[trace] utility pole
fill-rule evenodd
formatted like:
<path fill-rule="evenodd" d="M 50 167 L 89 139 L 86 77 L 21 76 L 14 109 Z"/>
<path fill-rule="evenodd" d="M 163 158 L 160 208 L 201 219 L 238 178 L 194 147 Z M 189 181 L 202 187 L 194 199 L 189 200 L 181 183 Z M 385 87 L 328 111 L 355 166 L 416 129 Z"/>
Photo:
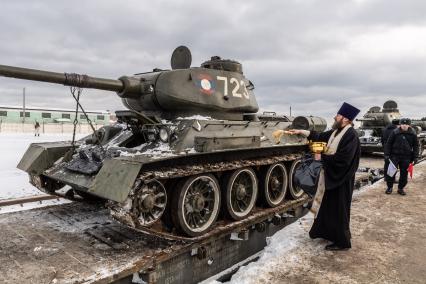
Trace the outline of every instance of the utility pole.
<path fill-rule="evenodd" d="M 291 107 L 290 105 L 290 118 L 292 116 L 292 112 Z"/>
<path fill-rule="evenodd" d="M 26 118 L 25 109 L 25 86 L 23 89 L 23 123 L 25 123 L 25 116 Z"/>

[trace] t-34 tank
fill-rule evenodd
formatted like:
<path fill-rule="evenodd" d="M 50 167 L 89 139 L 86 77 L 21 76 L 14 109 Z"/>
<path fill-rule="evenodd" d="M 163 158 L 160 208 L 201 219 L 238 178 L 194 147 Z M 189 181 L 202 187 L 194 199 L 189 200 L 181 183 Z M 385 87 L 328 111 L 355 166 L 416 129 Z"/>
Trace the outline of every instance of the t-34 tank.
<path fill-rule="evenodd" d="M 373 106 L 364 114 L 363 118 L 357 119 L 357 121 L 361 121 L 361 125 L 359 128 L 359 136 L 361 147 L 361 151 L 364 153 L 383 152 L 382 137 L 384 128 L 391 124 L 393 119 L 399 119 L 401 116 L 399 112 L 397 104 L 395 101 L 389 100 L 384 103 L 382 109 L 378 106 Z"/>
<path fill-rule="evenodd" d="M 229 221 L 246 219 L 254 210 L 281 205 L 287 196 L 296 200 L 304 193 L 293 185 L 293 174 L 301 156 L 308 151 L 308 142 L 305 137 L 284 135 L 277 142 L 272 134 L 275 130 L 299 127 L 324 130 L 326 126 L 323 119 L 310 117 L 295 119 L 304 125 L 294 125 L 288 121 L 262 121 L 257 118 L 258 105 L 253 92 L 254 86 L 243 74 L 242 65 L 235 61 L 214 57 L 197 67 L 191 67 L 191 54 L 186 47 L 181 46 L 174 51 L 171 62 L 172 70 L 157 69 L 132 76 L 124 76 L 116 80 L 90 77 L 86 75 L 50 72 L 0 65 L 0 75 L 8 77 L 62 84 L 82 88 L 92 88 L 116 92 L 121 98 L 127 110 L 115 112 L 118 119 L 116 124 L 99 129 L 92 135 L 75 142 L 32 143 L 17 167 L 29 173 L 31 183 L 41 190 L 52 194 L 66 185 L 75 193 L 83 197 L 95 196 L 106 200 L 113 216 L 120 221 L 146 231 L 165 232 L 178 236 L 182 234 L 192 237 L 203 235 L 214 226 L 218 218 Z"/>
<path fill-rule="evenodd" d="M 368 154 L 375 152 L 383 152 L 383 140 L 382 142 L 383 130 L 392 123 L 392 120 L 401 118 L 397 103 L 395 101 L 389 100 L 384 103 L 382 109 L 378 106 L 373 106 L 364 114 L 363 118 L 356 120 L 361 121 L 361 125 L 358 130 L 362 153 Z M 420 156 L 423 151 L 426 141 L 424 129 L 426 129 L 426 121 L 420 120 L 412 120 L 412 126 L 417 134 L 419 142 Z"/>

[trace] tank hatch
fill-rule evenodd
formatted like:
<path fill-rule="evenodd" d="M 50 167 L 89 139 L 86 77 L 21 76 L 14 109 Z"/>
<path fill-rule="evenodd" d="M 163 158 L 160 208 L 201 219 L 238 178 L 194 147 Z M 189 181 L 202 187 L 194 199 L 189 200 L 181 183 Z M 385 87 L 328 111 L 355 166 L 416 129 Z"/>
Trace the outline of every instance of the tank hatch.
<path fill-rule="evenodd" d="M 217 56 L 213 56 L 210 60 L 206 61 L 201 64 L 201 67 L 211 69 L 221 70 L 235 72 L 242 74 L 243 74 L 242 65 L 238 62 L 233 60 L 225 59 L 221 59 L 221 57 Z"/>
<path fill-rule="evenodd" d="M 392 100 L 389 100 L 385 102 L 383 106 L 383 112 L 398 112 L 398 106 L 396 102 Z"/>

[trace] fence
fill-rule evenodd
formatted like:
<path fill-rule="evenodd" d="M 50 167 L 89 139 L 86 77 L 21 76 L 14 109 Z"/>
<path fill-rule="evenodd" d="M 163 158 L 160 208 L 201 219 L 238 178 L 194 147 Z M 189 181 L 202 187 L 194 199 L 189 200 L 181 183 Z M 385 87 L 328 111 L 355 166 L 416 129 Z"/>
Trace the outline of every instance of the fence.
<path fill-rule="evenodd" d="M 30 133 L 35 131 L 34 124 L 26 123 L 6 123 L 0 121 L 0 132 L 17 133 Z M 67 123 L 40 123 L 40 133 L 72 133 L 74 128 L 73 124 Z M 88 134 L 92 132 L 90 125 L 86 123 L 78 123 L 76 129 L 76 133 L 83 134 Z M 104 124 L 95 124 L 94 122 L 93 126 L 97 129 L 101 128 Z"/>

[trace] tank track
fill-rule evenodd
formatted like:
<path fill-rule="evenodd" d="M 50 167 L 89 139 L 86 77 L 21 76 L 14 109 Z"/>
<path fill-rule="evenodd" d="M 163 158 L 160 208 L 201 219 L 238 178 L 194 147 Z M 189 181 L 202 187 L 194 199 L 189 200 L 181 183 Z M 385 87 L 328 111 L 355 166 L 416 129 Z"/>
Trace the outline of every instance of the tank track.
<path fill-rule="evenodd" d="M 223 220 L 218 220 L 208 232 L 200 236 L 192 237 L 183 236 L 178 232 L 167 227 L 161 219 L 157 221 L 149 227 L 141 226 L 134 222 L 132 212 L 128 209 L 124 208 L 123 204 L 111 201 L 106 204 L 110 208 L 112 217 L 118 221 L 147 234 L 164 238 L 169 240 L 192 241 L 198 241 L 212 238 L 214 236 L 244 230 L 259 223 L 275 220 L 291 216 L 285 213 L 291 211 L 295 208 L 310 201 L 310 198 L 304 194 L 301 198 L 294 200 L 287 200 L 282 204 L 273 208 L 267 208 L 256 206 L 253 210 L 247 217 L 239 221 Z M 135 185 L 141 182 L 148 182 L 153 180 L 157 180 L 163 182 L 173 179 L 191 176 L 206 173 L 215 173 L 228 171 L 246 167 L 252 167 L 268 165 L 280 162 L 291 162 L 304 156 L 304 152 L 252 159 L 191 165 L 171 167 L 163 167 L 155 170 L 142 172 L 138 177 Z M 129 193 L 129 198 L 134 198 L 135 187 Z"/>

